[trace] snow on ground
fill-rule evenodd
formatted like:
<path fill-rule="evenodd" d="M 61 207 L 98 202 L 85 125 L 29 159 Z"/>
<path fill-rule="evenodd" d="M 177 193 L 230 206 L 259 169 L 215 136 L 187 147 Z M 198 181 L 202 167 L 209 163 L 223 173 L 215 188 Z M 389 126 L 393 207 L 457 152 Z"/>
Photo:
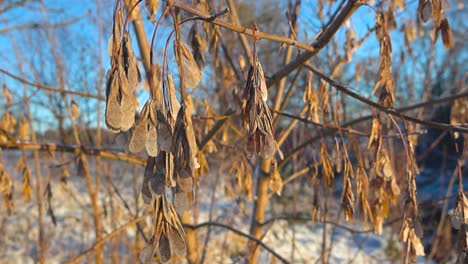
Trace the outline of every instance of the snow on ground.
<path fill-rule="evenodd" d="M 89 214 L 91 207 L 83 178 L 72 178 L 67 188 L 63 188 L 57 180 L 52 182 L 53 201 L 52 205 L 57 221 L 57 226 L 53 225 L 49 216 L 44 215 L 44 222 L 47 240 L 49 245 L 47 258 L 49 263 L 61 263 L 72 258 L 93 245 L 94 241 L 94 232 L 92 219 Z M 388 249 L 390 244 L 395 243 L 396 248 L 400 250 L 401 246 L 396 240 L 396 235 L 391 236 L 391 230 L 385 230 L 383 235 L 379 236 L 370 232 L 364 233 L 353 233 L 341 228 L 336 228 L 332 225 L 328 225 L 326 237 L 330 263 L 393 263 L 389 260 Z M 284 220 L 278 220 L 268 227 L 268 232 L 262 241 L 280 255 L 293 263 L 317 263 L 321 255 L 324 225 L 310 222 L 304 222 L 293 224 Z M 18 196 L 15 200 L 14 212 L 6 220 L 4 231 L 0 239 L 0 263 L 33 263 L 38 254 L 36 243 L 37 237 L 37 208 L 32 202 L 28 203 Z M 219 227 L 212 227 L 206 255 L 206 263 L 244 263 L 242 256 L 245 251 L 246 239 Z M 237 202 L 224 198 L 222 191 L 216 191 L 214 214 L 212 221 L 227 224 L 243 232 L 248 234 L 250 221 L 248 215 L 251 211 L 251 207 L 247 204 L 245 210 L 240 210 Z M 120 212 L 121 217 L 113 221 L 108 217 L 104 217 L 104 233 L 109 233 L 117 227 L 133 219 L 115 196 L 113 209 Z M 200 193 L 200 200 L 199 223 L 208 221 L 210 208 L 211 192 L 207 190 Z M 119 189 L 131 208 L 135 207 L 133 200 L 133 192 L 131 187 L 125 188 L 130 183 L 120 182 Z M 101 190 L 100 195 L 100 203 L 109 210 L 109 197 L 107 191 Z M 272 255 L 262 249 L 260 257 L 260 263 L 272 263 Z M 341 225 L 357 230 L 365 230 L 369 228 L 360 225 L 341 222 Z M 202 247 L 207 231 L 206 227 L 199 230 L 199 242 Z M 124 232 L 128 240 L 135 236 L 136 232 L 135 228 L 131 227 Z M 124 263 L 132 258 L 124 258 L 129 247 L 122 247 L 121 254 Z M 18 178 L 15 183 L 17 191 L 21 189 L 21 183 Z M 149 234 L 149 229 L 145 232 Z"/>

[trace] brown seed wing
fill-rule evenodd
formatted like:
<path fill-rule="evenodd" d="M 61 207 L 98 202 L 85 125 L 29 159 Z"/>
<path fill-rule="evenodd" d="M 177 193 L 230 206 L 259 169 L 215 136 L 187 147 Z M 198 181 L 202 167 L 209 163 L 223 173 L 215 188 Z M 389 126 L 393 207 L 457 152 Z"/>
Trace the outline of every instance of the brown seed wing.
<path fill-rule="evenodd" d="M 179 177 L 177 183 L 177 184 L 179 188 L 182 192 L 189 192 L 193 190 L 193 179 L 190 174 L 190 171 L 188 174 L 180 173 L 181 176 L 184 175 L 183 177 Z M 188 171 L 187 167 L 186 169 L 183 169 L 183 171 Z"/>
<path fill-rule="evenodd" d="M 171 248 L 174 253 L 174 255 L 179 256 L 185 256 L 187 252 L 186 251 L 186 244 L 185 237 L 175 228 L 171 227 L 170 229 L 169 227 L 169 239 L 171 246 Z"/>
<path fill-rule="evenodd" d="M 114 132 L 114 131 L 119 132 L 122 124 L 122 114 L 120 105 L 117 98 L 117 90 L 113 87 L 111 87 L 107 101 L 106 107 L 106 111 L 105 115 L 106 119 L 106 124 L 111 131 Z"/>
<path fill-rule="evenodd" d="M 122 94 L 121 105 L 120 105 L 122 116 L 122 120 L 121 127 L 122 131 L 126 131 L 130 129 L 134 124 L 135 116 L 135 110 L 134 103 L 132 95 L 128 96 L 129 95 Z"/>
<path fill-rule="evenodd" d="M 157 144 L 158 140 L 157 130 L 155 126 L 151 125 L 147 135 L 146 142 L 145 146 L 147 151 L 148 155 L 152 157 L 156 157 L 159 153 L 158 142 Z"/>
<path fill-rule="evenodd" d="M 165 188 L 165 175 L 164 171 L 160 168 L 156 168 L 157 171 L 153 176 L 150 181 L 150 188 L 154 194 L 159 195 L 159 196 L 164 194 Z"/>
<path fill-rule="evenodd" d="M 193 197 L 193 192 L 185 192 L 177 191 L 174 195 L 174 204 L 176 211 L 180 214 L 188 210 L 192 207 L 194 202 Z"/>
<path fill-rule="evenodd" d="M 160 237 L 159 240 L 159 248 L 160 252 L 161 262 L 166 262 L 170 260 L 171 256 L 171 252 L 170 243 L 168 238 L 163 232 Z"/>

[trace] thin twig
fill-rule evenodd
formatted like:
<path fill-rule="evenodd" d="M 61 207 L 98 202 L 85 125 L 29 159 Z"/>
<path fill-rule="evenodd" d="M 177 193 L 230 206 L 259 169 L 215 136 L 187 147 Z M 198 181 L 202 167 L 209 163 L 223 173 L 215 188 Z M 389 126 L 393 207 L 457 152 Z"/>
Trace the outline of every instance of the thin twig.
<path fill-rule="evenodd" d="M 11 73 L 5 70 L 0 68 L 0 72 L 24 84 L 26 84 L 47 91 L 55 93 L 70 94 L 76 95 L 89 98 L 93 98 L 98 100 L 101 101 L 105 101 L 105 98 L 99 95 L 83 92 L 54 87 L 49 86 L 38 83 L 31 82 L 17 75 Z"/>
<path fill-rule="evenodd" d="M 99 156 L 105 158 L 116 160 L 125 161 L 132 164 L 144 166 L 146 164 L 146 160 L 138 156 L 122 152 L 116 152 L 99 148 L 87 146 L 79 145 L 70 145 L 46 143 L 39 144 L 31 143 L 22 143 L 0 142 L 0 147 L 4 149 L 15 150 L 34 150 L 52 152 L 56 151 L 73 153 L 78 154 L 82 153 L 88 155 L 95 156 Z"/>
<path fill-rule="evenodd" d="M 245 237 L 262 247 L 284 263 L 289 263 L 289 261 L 288 261 L 260 240 L 250 235 L 230 226 L 225 224 L 214 222 L 205 222 L 195 225 L 183 224 L 184 227 L 192 229 L 196 229 L 209 226 L 215 226 L 224 228 L 229 230 L 240 236 Z"/>
<path fill-rule="evenodd" d="M 422 120 L 418 118 L 410 116 L 400 113 L 397 109 L 393 108 L 388 108 L 381 105 L 373 101 L 362 96 L 355 92 L 350 88 L 332 79 L 323 73 L 315 67 L 308 63 L 303 64 L 313 72 L 325 81 L 342 92 L 364 103 L 390 115 L 403 118 L 404 119 L 416 123 L 443 130 L 450 130 L 455 132 L 468 133 L 468 127 L 465 127 L 430 121 Z"/>
<path fill-rule="evenodd" d="M 113 231 L 102 239 L 98 241 L 90 248 L 71 260 L 64 263 L 70 264 L 77 263 L 82 259 L 93 252 L 98 248 L 102 246 L 106 241 L 114 237 L 133 225 L 143 220 L 151 214 L 146 214 L 127 222 L 127 223 L 120 226 L 120 227 Z"/>

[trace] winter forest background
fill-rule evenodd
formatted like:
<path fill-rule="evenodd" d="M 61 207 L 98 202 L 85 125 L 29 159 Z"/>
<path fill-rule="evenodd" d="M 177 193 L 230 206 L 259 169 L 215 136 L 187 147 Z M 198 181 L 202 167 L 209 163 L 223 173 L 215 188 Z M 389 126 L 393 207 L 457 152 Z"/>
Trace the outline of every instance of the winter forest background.
<path fill-rule="evenodd" d="M 467 6 L 464 0 L 336 0 L 247 1 L 243 0 L 94 0 L 72 1 L 48 0 L 0 0 L 0 234 L 0 263 L 303 263 L 468 263 L 468 201 L 466 197 L 468 170 L 468 91 Z"/>

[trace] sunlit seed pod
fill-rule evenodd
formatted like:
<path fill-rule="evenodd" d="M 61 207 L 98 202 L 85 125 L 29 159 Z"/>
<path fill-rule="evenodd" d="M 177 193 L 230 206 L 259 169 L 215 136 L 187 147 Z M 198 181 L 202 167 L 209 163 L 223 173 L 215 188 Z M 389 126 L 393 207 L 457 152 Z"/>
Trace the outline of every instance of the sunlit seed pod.
<path fill-rule="evenodd" d="M 125 72 L 125 69 L 123 65 L 119 65 L 117 68 L 117 70 L 116 74 L 118 82 L 117 83 L 119 89 L 122 94 L 122 96 L 124 95 L 131 96 L 133 92 L 129 84 L 127 76 Z M 120 62 L 121 64 L 124 62 Z"/>
<path fill-rule="evenodd" d="M 165 163 L 166 171 L 166 186 L 170 188 L 176 186 L 176 182 L 174 178 L 174 157 L 172 153 L 170 152 L 168 152 L 166 158 L 166 165 Z"/>
<path fill-rule="evenodd" d="M 141 76 L 139 71 L 135 57 L 133 52 L 131 40 L 127 31 L 124 32 L 124 33 L 122 45 L 124 60 L 125 65 L 124 65 L 129 85 L 130 88 L 132 92 L 134 91 L 136 87 L 140 84 L 141 80 Z"/>
<path fill-rule="evenodd" d="M 258 79 L 261 97 L 263 101 L 263 102 L 267 102 L 268 96 L 267 84 L 266 83 L 262 66 L 261 66 L 260 62 L 257 62 Z"/>
<path fill-rule="evenodd" d="M 168 97 L 169 101 L 169 109 L 168 109 L 171 114 L 171 116 L 175 118 L 177 115 L 179 111 L 181 106 L 177 98 L 176 93 L 174 82 L 171 74 L 168 74 L 167 77 L 167 86 L 168 90 L 167 91 L 169 95 Z"/>
<path fill-rule="evenodd" d="M 106 120 L 106 124 L 109 129 L 113 129 L 110 131 L 120 131 L 120 129 L 122 125 L 122 114 L 120 105 L 117 99 L 117 95 L 118 91 L 115 91 L 117 90 L 111 88 L 107 101 L 106 108 L 105 116 Z"/>
<path fill-rule="evenodd" d="M 149 156 L 155 157 L 159 154 L 158 139 L 157 131 L 156 127 L 151 125 L 148 131 L 146 140 L 146 144 L 145 144 L 147 152 Z"/>
<path fill-rule="evenodd" d="M 135 108 L 133 98 L 134 97 L 130 96 L 122 94 L 121 104 L 120 107 L 121 107 L 122 119 L 121 127 L 122 131 L 126 131 L 130 129 L 134 124 L 135 118 Z"/>
<path fill-rule="evenodd" d="M 179 65 L 181 64 L 183 65 L 184 77 L 183 75 L 185 86 L 189 88 L 194 88 L 198 85 L 201 80 L 201 73 L 196 62 L 193 57 L 191 52 L 186 44 L 182 42 L 178 42 L 179 45 L 174 45 L 179 48 L 181 52 L 182 58 L 178 58 L 178 55 L 177 57 Z M 175 53 L 178 54 L 177 50 Z"/>
<path fill-rule="evenodd" d="M 148 103 L 146 103 L 143 108 L 140 114 L 140 116 L 129 144 L 129 150 L 134 153 L 142 151 L 145 146 L 147 140 L 148 128 L 148 119 L 149 115 L 148 108 Z"/>

